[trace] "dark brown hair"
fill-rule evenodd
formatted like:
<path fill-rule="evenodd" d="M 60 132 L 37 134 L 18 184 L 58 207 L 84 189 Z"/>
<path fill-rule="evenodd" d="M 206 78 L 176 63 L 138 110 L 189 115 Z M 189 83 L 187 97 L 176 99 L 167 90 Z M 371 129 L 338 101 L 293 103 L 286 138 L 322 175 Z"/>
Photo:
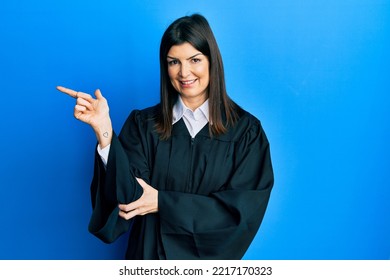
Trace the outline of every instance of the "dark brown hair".
<path fill-rule="evenodd" d="M 227 131 L 227 127 L 234 124 L 237 118 L 236 111 L 238 107 L 228 96 L 226 90 L 222 58 L 216 40 L 207 20 L 202 15 L 196 14 L 189 16 L 185 16 L 176 20 L 167 28 L 162 37 L 160 47 L 160 95 L 161 109 L 158 115 L 156 128 L 162 139 L 167 139 L 171 136 L 172 124 L 172 111 L 179 94 L 172 86 L 168 73 L 168 68 L 167 55 L 171 47 L 175 45 L 180 45 L 187 42 L 208 57 L 210 66 L 209 71 L 210 75 L 208 91 L 209 97 L 209 105 L 210 135 L 217 135 L 223 134 Z"/>

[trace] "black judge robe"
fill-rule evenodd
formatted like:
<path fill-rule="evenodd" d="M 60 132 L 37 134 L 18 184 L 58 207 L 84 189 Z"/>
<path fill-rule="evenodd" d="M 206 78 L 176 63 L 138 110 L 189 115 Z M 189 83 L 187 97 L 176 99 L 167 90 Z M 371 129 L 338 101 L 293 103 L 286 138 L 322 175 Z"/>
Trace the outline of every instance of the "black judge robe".
<path fill-rule="evenodd" d="M 274 180 L 270 156 L 269 143 L 259 121 L 247 112 L 241 110 L 239 121 L 223 135 L 210 137 L 208 124 L 192 139 L 182 119 L 173 125 L 172 136 L 167 140 L 160 140 L 154 128 L 155 124 L 154 118 L 158 109 L 159 105 L 147 109 L 133 111 L 125 123 L 118 137 L 114 134 L 111 145 L 106 168 L 96 152 L 94 174 L 91 186 L 91 194 L 93 210 L 88 230 L 106 243 L 114 242 L 121 234 L 131 229 L 126 256 L 127 259 L 241 259 L 252 241 L 258 230 L 266 210 Z M 128 221 L 118 216 L 118 203 L 129 203 L 138 199 L 144 191 L 136 180 L 137 176 L 158 190 L 158 212 L 136 217 Z"/>

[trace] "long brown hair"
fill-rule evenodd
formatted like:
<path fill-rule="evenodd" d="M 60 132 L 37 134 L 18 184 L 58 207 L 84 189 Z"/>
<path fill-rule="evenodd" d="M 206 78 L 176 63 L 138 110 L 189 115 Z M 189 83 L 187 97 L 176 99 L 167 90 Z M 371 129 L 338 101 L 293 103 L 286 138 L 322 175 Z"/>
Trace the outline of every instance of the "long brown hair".
<path fill-rule="evenodd" d="M 168 69 L 167 54 L 172 46 L 188 43 L 208 57 L 210 64 L 210 80 L 208 90 L 209 95 L 210 131 L 210 135 L 219 135 L 223 134 L 227 131 L 227 127 L 233 125 L 237 119 L 237 112 L 238 106 L 227 96 L 222 59 L 216 40 L 207 20 L 202 15 L 196 14 L 189 16 L 185 16 L 176 20 L 167 28 L 162 37 L 160 47 L 160 103 L 161 109 L 157 117 L 156 129 L 162 139 L 167 139 L 171 136 L 172 126 L 172 111 L 179 94 L 172 86 L 168 73 Z"/>

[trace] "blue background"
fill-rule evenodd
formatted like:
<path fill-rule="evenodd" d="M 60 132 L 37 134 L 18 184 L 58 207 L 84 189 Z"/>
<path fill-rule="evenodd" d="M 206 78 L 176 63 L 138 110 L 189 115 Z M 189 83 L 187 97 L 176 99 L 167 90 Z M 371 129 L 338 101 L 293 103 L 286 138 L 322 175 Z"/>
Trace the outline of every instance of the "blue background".
<path fill-rule="evenodd" d="M 390 1 L 381 0 L 253 1 L 124 1 L 73 0 L 59 1 L 40 0 L 32 1 L 2 0 L 0 4 L 0 128 L 0 259 L 123 259 L 127 236 L 108 246 L 88 233 L 87 226 L 91 212 L 89 186 L 92 174 L 95 138 L 91 128 L 73 118 L 74 99 L 56 91 L 55 86 L 60 85 L 91 93 L 98 87 L 108 100 L 115 130 L 119 131 L 130 110 L 154 105 L 159 99 L 158 48 L 163 31 L 176 18 L 199 11 L 207 17 L 214 31 L 224 59 L 228 92 L 240 105 L 260 118 L 270 141 L 276 181 L 268 209 L 261 228 L 246 255 L 245 259 L 390 259 L 390 148 L 389 110 L 390 99 Z"/>

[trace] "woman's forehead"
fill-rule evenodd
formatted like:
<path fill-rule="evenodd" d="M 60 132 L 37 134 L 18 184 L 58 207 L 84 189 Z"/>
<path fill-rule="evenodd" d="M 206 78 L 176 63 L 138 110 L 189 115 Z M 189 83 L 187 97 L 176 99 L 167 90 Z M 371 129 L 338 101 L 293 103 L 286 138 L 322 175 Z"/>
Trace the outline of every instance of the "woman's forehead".
<path fill-rule="evenodd" d="M 167 56 L 171 57 L 180 58 L 189 58 L 197 54 L 202 54 L 202 52 L 193 47 L 190 43 L 186 42 L 185 43 L 177 45 L 173 45 L 169 50 Z"/>

